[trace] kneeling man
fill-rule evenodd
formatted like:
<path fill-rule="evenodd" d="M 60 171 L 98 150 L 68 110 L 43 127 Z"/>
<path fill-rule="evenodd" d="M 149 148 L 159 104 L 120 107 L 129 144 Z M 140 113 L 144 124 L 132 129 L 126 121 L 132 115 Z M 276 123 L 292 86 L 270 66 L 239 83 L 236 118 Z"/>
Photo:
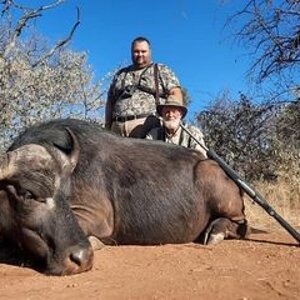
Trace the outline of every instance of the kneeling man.
<path fill-rule="evenodd" d="M 165 103 L 157 106 L 157 111 L 158 115 L 162 117 L 163 123 L 162 127 L 157 127 L 153 129 L 147 134 L 146 138 L 148 139 L 165 141 L 165 142 L 190 148 L 198 150 L 202 153 L 207 157 L 206 152 L 202 147 L 191 138 L 191 136 L 180 127 L 180 123 L 184 118 L 187 112 L 186 106 L 181 103 L 182 102 L 173 95 L 168 97 Z M 187 128 L 200 143 L 204 145 L 203 134 L 197 127 L 188 124 Z"/>

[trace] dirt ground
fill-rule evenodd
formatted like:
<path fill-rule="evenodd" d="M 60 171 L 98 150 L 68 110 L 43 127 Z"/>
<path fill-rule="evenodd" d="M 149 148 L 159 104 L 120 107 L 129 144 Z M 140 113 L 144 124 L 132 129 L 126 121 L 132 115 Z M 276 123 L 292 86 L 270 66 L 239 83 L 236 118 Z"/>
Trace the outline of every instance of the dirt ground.
<path fill-rule="evenodd" d="M 61 277 L 46 276 L 30 268 L 14 263 L 7 258 L 7 254 L 0 250 L 0 299 L 122 299 L 203 299 L 207 300 L 228 299 L 246 300 L 255 299 L 300 299 L 300 248 L 291 236 L 284 231 L 279 229 L 266 234 L 252 234 L 249 240 L 227 240 L 215 246 L 206 246 L 195 244 L 152 246 L 120 246 L 108 247 L 96 252 L 94 266 L 91 271 L 77 275 Z"/>

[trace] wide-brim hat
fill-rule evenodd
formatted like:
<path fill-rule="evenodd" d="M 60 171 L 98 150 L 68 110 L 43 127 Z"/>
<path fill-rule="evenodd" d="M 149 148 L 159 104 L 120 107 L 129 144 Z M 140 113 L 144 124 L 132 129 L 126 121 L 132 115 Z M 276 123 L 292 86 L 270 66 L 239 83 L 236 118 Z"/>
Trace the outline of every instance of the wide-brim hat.
<path fill-rule="evenodd" d="M 159 116 L 162 116 L 162 111 L 164 107 L 170 106 L 180 108 L 182 111 L 182 119 L 184 118 L 187 113 L 187 109 L 185 105 L 183 104 L 181 100 L 180 100 L 176 97 L 174 95 L 170 95 L 166 100 L 167 101 L 163 104 L 161 104 L 157 105 L 157 112 Z"/>

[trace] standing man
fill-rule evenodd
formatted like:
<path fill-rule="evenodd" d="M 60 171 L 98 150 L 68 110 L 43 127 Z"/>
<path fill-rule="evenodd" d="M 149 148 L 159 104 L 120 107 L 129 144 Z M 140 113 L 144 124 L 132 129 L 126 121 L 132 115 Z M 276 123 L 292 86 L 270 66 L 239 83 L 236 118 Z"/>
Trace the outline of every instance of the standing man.
<path fill-rule="evenodd" d="M 207 157 L 206 151 L 197 143 L 193 140 L 189 134 L 180 127 L 180 123 L 185 116 L 187 112 L 187 108 L 174 96 L 169 96 L 164 104 L 157 105 L 157 111 L 158 115 L 162 117 L 163 121 L 163 126 L 158 127 L 151 130 L 146 136 L 147 139 L 158 140 L 164 141 L 176 145 L 180 145 L 189 148 L 197 150 Z M 203 134 L 198 128 L 194 126 L 188 125 L 187 128 L 200 143 L 204 145 Z"/>
<path fill-rule="evenodd" d="M 151 58 L 151 49 L 149 40 L 143 37 L 138 37 L 132 41 L 131 48 L 132 65 L 119 70 L 114 77 L 109 89 L 105 112 L 105 127 L 122 136 L 128 137 L 145 138 L 147 132 L 160 124 L 155 116 L 156 106 L 164 102 L 169 95 L 174 95 L 182 101 L 182 94 L 179 81 L 173 72 L 165 65 L 152 63 Z"/>

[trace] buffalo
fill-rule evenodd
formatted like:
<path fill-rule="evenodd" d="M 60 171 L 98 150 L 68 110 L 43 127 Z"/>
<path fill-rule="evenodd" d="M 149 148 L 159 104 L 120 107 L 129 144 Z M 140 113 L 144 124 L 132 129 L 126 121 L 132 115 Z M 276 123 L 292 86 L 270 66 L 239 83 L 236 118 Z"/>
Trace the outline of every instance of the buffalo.
<path fill-rule="evenodd" d="M 197 151 L 160 142 L 120 137 L 102 129 L 99 125 L 73 119 L 61 119 L 35 125 L 24 131 L 0 158 L 0 233 L 22 249 L 46 274 L 59 275 L 75 274 L 92 269 L 94 250 L 106 245 L 155 245 L 171 243 L 201 242 L 205 244 L 215 244 L 226 238 L 245 238 L 250 231 L 245 216 L 242 192 L 215 161 L 206 158 Z"/>

